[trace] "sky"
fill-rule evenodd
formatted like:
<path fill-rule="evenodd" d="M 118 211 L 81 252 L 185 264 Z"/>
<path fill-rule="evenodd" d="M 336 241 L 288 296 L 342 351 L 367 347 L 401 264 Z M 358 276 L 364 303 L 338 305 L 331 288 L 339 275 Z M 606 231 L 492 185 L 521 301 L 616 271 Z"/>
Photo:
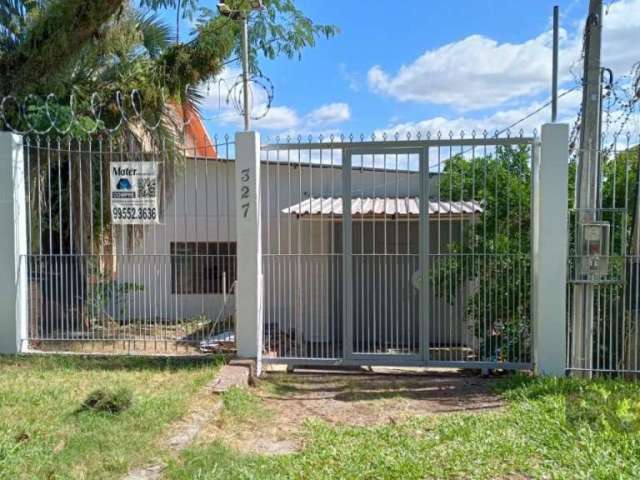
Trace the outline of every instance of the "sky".
<path fill-rule="evenodd" d="M 298 7 L 315 22 L 333 24 L 340 28 L 340 33 L 332 39 L 320 39 L 315 47 L 304 50 L 301 59 L 261 60 L 261 68 L 275 88 L 273 102 L 266 116 L 254 122 L 254 127 L 266 136 L 392 134 L 449 132 L 494 131 L 503 129 L 544 105 L 549 100 L 551 79 L 551 30 L 553 5 L 559 5 L 561 14 L 560 92 L 575 88 L 559 100 L 559 120 L 574 123 L 582 93 L 576 86 L 580 78 L 582 37 L 589 0 L 405 0 L 392 2 L 377 0 L 297 0 Z M 605 1 L 603 44 L 603 66 L 611 68 L 623 87 L 633 65 L 640 60 L 640 0 Z M 232 107 L 225 104 L 227 86 L 236 83 L 241 65 L 231 64 L 214 83 L 202 87 L 206 95 L 204 114 L 210 134 L 231 134 L 242 126 L 242 119 Z M 550 119 L 550 107 L 514 127 L 530 131 Z M 253 85 L 253 112 L 257 115 L 265 112 L 266 96 L 262 89 Z M 630 128 L 640 132 L 640 115 L 631 117 Z M 214 9 L 216 2 L 205 0 L 200 4 Z"/>

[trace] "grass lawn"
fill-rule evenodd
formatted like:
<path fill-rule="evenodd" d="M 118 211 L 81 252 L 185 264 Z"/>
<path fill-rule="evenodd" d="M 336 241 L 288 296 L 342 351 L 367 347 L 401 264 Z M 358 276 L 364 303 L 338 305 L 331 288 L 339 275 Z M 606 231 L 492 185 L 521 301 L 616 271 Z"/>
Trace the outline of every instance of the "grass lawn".
<path fill-rule="evenodd" d="M 170 479 L 344 479 L 501 478 L 640 478 L 640 388 L 638 384 L 607 380 L 594 381 L 539 379 L 513 377 L 497 384 L 497 388 L 507 401 L 506 408 L 480 413 L 457 413 L 444 415 L 416 417 L 403 422 L 372 427 L 333 426 L 317 420 L 305 423 L 303 449 L 296 453 L 281 455 L 243 455 L 218 441 L 193 446 L 171 463 L 165 474 Z M 259 400 L 248 392 L 231 391 L 224 400 L 223 420 L 233 429 L 233 421 L 244 422 L 251 414 L 272 423 L 278 419 L 265 414 Z"/>
<path fill-rule="evenodd" d="M 131 468 L 163 455 L 156 442 L 167 425 L 187 412 L 191 401 L 202 386 L 211 381 L 220 362 L 211 358 L 202 360 L 142 358 L 129 357 L 109 358 L 62 356 L 0 356 L 0 479 L 118 478 Z M 78 409 L 90 391 L 100 388 L 118 389 L 123 387 L 130 389 L 133 394 L 132 408 L 119 414 L 97 413 Z"/>

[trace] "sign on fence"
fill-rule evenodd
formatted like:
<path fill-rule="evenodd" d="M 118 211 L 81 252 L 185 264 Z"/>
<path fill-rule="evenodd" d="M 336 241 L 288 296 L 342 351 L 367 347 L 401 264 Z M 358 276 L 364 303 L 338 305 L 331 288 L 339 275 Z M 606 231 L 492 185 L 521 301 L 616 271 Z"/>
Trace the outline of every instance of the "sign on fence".
<path fill-rule="evenodd" d="M 158 206 L 158 162 L 111 162 L 110 166 L 111 204 L 111 216 L 113 224 L 148 224 L 159 223 Z"/>

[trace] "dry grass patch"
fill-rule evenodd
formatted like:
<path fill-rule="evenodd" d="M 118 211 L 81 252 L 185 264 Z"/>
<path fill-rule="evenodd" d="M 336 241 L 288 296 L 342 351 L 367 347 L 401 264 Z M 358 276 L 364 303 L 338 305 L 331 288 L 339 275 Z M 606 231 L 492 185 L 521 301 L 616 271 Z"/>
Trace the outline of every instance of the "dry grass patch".
<path fill-rule="evenodd" d="M 490 392 L 492 380 L 458 373 L 435 373 L 419 374 L 397 370 L 393 374 L 359 372 L 329 373 L 325 372 L 293 373 L 265 373 L 258 387 L 250 390 L 232 389 L 223 396 L 224 409 L 218 420 L 205 428 L 199 438 L 199 444 L 206 444 L 216 440 L 244 453 L 274 454 L 288 453 L 304 448 L 304 427 L 307 423 L 319 420 L 331 425 L 367 427 L 399 422 L 411 417 L 463 411 L 486 411 L 498 408 L 503 404 L 498 396 Z"/>

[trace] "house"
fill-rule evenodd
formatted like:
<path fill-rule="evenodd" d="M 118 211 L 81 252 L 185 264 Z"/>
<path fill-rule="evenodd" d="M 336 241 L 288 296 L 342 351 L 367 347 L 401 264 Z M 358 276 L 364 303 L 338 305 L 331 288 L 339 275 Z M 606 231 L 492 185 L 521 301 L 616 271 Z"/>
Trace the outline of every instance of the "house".
<path fill-rule="evenodd" d="M 328 148 L 320 152 L 297 150 L 263 151 L 261 181 L 264 276 L 264 320 L 265 346 L 268 354 L 331 358 L 343 343 L 342 277 L 343 265 L 343 204 L 340 150 Z M 172 173 L 173 190 L 161 199 L 162 216 L 159 224 L 146 226 L 136 242 L 121 241 L 130 247 L 118 268 L 118 281 L 142 287 L 126 297 L 123 320 L 139 319 L 174 324 L 217 320 L 233 298 L 236 278 L 236 241 L 235 162 L 221 153 L 234 151 L 231 144 L 214 145 L 195 121 L 192 135 L 207 144 L 204 149 L 195 144 L 185 149 L 184 165 Z M 418 292 L 415 285 L 419 262 L 419 176 L 415 157 L 397 154 L 388 159 L 362 155 L 352 163 L 351 185 L 353 298 L 354 351 L 370 352 L 391 351 L 403 352 L 418 348 L 419 329 Z M 430 262 L 437 262 L 440 254 L 448 251 L 449 244 L 463 237 L 465 228 L 482 212 L 482 203 L 468 199 L 440 201 L 429 201 L 429 242 Z M 430 294 L 430 345 L 471 345 L 475 340 L 465 320 L 463 300 L 471 285 L 460 280 L 452 302 Z M 438 191 L 438 175 L 429 175 L 430 191 Z"/>

